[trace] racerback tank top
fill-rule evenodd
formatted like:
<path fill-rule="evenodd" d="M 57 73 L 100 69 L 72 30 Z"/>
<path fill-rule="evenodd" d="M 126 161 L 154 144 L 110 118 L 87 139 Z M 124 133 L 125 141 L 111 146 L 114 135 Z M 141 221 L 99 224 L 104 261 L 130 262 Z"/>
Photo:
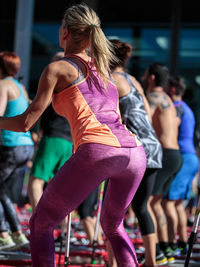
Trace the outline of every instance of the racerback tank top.
<path fill-rule="evenodd" d="M 63 58 L 78 69 L 84 70 L 77 80 L 75 81 L 69 86 L 53 96 L 53 107 L 57 113 L 65 117 L 69 121 L 73 140 L 74 150 L 76 151 L 81 144 L 88 143 L 98 143 L 116 147 L 134 147 L 141 145 L 138 141 L 135 135 L 130 132 L 122 123 L 118 107 L 118 93 L 115 85 L 109 80 L 106 90 L 96 71 L 92 66 L 91 62 L 88 63 L 81 58 L 74 55 L 69 58 Z"/>

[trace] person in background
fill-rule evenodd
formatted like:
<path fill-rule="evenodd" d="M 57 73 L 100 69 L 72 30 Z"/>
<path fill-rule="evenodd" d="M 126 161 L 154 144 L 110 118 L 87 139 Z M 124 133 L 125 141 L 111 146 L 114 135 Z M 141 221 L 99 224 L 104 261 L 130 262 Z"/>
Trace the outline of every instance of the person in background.
<path fill-rule="evenodd" d="M 91 8 L 84 4 L 78 4 L 70 7 L 65 12 L 59 32 L 60 47 L 64 49 L 65 57 L 61 60 L 48 64 L 41 75 L 36 96 L 26 111 L 21 115 L 9 118 L 0 118 L 0 129 L 7 129 L 12 131 L 25 132 L 33 126 L 47 107 L 52 99 L 55 111 L 69 120 L 73 140 L 74 152 L 70 159 L 62 166 L 46 188 L 30 220 L 30 226 L 31 234 L 30 243 L 33 267 L 55 266 L 55 249 L 53 235 L 53 231 L 57 225 L 109 176 L 109 181 L 104 200 L 101 215 L 101 225 L 104 232 L 111 244 L 119 267 L 132 267 L 139 266 L 133 245 L 123 226 L 124 216 L 144 175 L 146 164 L 146 156 L 142 145 L 134 134 L 130 133 L 123 125 L 118 111 L 118 95 L 116 87 L 109 78 L 109 63 L 114 57 L 112 50 L 112 46 L 103 33 L 98 15 Z"/>
<path fill-rule="evenodd" d="M 168 95 L 170 96 L 176 108 L 178 117 L 179 117 L 180 121 L 178 136 L 178 142 L 180 149 L 183 161 L 182 167 L 172 182 L 166 196 L 164 203 L 165 212 L 167 216 L 168 226 L 169 232 L 168 230 L 169 245 L 173 253 L 177 255 L 187 255 L 187 244 L 188 240 L 187 233 L 187 218 L 186 213 L 183 206 L 183 200 L 189 200 L 191 191 L 192 183 L 195 176 L 198 172 L 199 166 L 199 162 L 198 157 L 196 153 L 194 142 L 195 118 L 193 111 L 191 109 L 182 98 L 185 92 L 186 86 L 183 78 L 178 76 L 174 76 L 169 79 L 167 90 Z M 177 244 L 176 236 L 177 232 L 179 236 L 179 241 Z"/>
<path fill-rule="evenodd" d="M 29 160 L 31 160 L 33 155 L 34 149 L 33 143 L 30 132 L 13 132 L 2 128 L 0 139 L 1 144 L 0 147 L 0 250 L 9 248 L 15 246 L 20 246 L 30 243 L 26 237 L 22 232 L 21 226 L 13 203 L 8 193 L 8 186 L 11 186 L 13 182 L 16 184 L 18 179 L 21 180 L 19 176 L 23 175 L 23 170 Z M 15 79 L 15 76 L 19 71 L 21 64 L 19 56 L 15 53 L 11 51 L 2 51 L 0 54 L 0 116 L 5 119 L 22 114 L 26 110 L 29 105 L 28 95 L 23 85 Z M 7 221 L 9 224 L 10 229 L 7 228 Z M 11 232 L 11 235 L 8 233 Z"/>
<path fill-rule="evenodd" d="M 86 233 L 90 244 L 93 244 L 94 239 L 95 229 L 97 221 L 97 217 L 95 213 L 98 202 L 98 188 L 97 188 L 79 205 L 77 209 L 83 228 Z M 103 245 L 103 238 L 101 233 L 101 229 L 100 224 L 98 228 L 97 241 L 98 245 Z"/>
<path fill-rule="evenodd" d="M 175 107 L 172 101 L 165 91 L 169 77 L 169 72 L 167 67 L 161 63 L 154 62 L 146 70 L 142 78 L 142 83 L 150 106 L 152 117 L 152 123 L 159 140 L 162 146 L 163 150 L 162 168 L 158 172 L 155 182 L 152 194 L 151 206 L 156 218 L 158 243 L 156 245 L 156 254 L 159 255 L 164 252 L 165 260 L 172 263 L 175 259 L 168 245 L 168 233 L 166 215 L 162 205 L 164 197 L 168 191 L 171 183 L 182 164 L 182 159 L 178 143 L 178 127 L 180 122 L 177 117 Z M 164 263 L 164 258 L 162 258 L 162 263 Z M 156 264 L 161 264 L 158 260 Z"/>
<path fill-rule="evenodd" d="M 149 203 L 158 169 L 162 168 L 162 150 L 161 145 L 157 138 L 156 134 L 151 123 L 150 107 L 139 82 L 131 75 L 126 70 L 127 61 L 130 57 L 133 49 L 131 45 L 118 40 L 110 40 L 114 47 L 114 52 L 119 62 L 111 62 L 110 66 L 112 73 L 112 77 L 117 87 L 119 95 L 119 106 L 122 119 L 123 122 L 130 131 L 136 134 L 143 145 L 147 156 L 147 167 L 144 176 L 132 201 L 132 207 L 137 217 L 142 235 L 145 249 L 145 258 L 140 259 L 140 262 L 145 263 L 145 266 L 156 266 L 156 245 L 154 221 L 153 215 Z"/>
<path fill-rule="evenodd" d="M 44 186 L 52 179 L 55 174 L 60 168 L 70 157 L 72 153 L 72 140 L 69 123 L 64 117 L 57 114 L 54 110 L 51 103 L 43 114 L 40 121 L 40 130 L 42 137 L 40 141 L 36 152 L 33 161 L 33 165 L 31 169 L 28 187 L 29 200 L 33 211 L 36 209 L 37 204 L 43 193 Z M 53 62 L 60 59 L 64 57 L 64 51 L 59 51 L 52 57 L 51 61 Z"/>

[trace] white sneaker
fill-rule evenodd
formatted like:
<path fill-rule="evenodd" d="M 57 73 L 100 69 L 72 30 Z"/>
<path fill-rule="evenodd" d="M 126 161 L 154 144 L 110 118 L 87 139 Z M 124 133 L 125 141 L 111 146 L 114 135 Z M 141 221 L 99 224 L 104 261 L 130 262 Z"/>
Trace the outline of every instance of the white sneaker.
<path fill-rule="evenodd" d="M 8 249 L 9 248 L 14 247 L 16 245 L 11 236 L 9 235 L 8 237 L 4 238 L 0 237 L 0 250 Z"/>
<path fill-rule="evenodd" d="M 18 236 L 14 236 L 14 235 L 12 236 L 13 240 L 15 243 L 15 247 L 21 247 L 29 244 L 29 241 L 23 233 Z"/>

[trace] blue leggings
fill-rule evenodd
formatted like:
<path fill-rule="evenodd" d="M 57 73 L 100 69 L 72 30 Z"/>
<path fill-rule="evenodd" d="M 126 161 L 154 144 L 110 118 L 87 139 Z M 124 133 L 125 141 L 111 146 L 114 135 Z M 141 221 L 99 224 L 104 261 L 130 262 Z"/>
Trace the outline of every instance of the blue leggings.
<path fill-rule="evenodd" d="M 109 182 L 103 204 L 101 216 L 101 226 L 106 236 L 111 243 L 119 267 L 131 267 L 138 266 L 137 259 L 133 245 L 123 226 L 123 219 L 129 205 L 140 183 L 145 171 L 146 165 L 146 156 L 142 146 L 133 148 L 119 148 L 98 144 L 82 144 L 77 151 L 61 168 L 46 188 L 42 197 L 38 204 L 36 209 L 30 220 L 30 224 L 31 236 L 30 240 L 32 260 L 33 267 L 55 267 L 55 251 L 53 235 L 53 231 L 58 224 L 63 220 L 65 216 L 78 207 L 78 206 L 91 192 L 95 190 L 102 181 L 109 177 Z"/>

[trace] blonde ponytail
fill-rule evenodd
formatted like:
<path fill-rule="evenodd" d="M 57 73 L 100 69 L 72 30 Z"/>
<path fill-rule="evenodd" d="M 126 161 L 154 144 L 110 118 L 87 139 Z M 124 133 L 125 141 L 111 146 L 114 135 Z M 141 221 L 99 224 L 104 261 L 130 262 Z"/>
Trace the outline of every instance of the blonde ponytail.
<path fill-rule="evenodd" d="M 110 42 L 106 37 L 101 28 L 97 26 L 92 29 L 90 37 L 90 48 L 91 56 L 94 60 L 94 64 L 99 75 L 105 79 L 105 74 L 109 72 L 110 70 L 109 65 L 110 67 L 110 62 L 116 61 L 116 59 L 113 52 L 113 48 L 111 43 Z"/>
<path fill-rule="evenodd" d="M 72 39 L 75 45 L 79 46 L 84 49 L 85 48 L 89 48 L 91 57 L 92 57 L 94 65 L 96 69 L 98 74 L 101 76 L 104 81 L 106 81 L 108 77 L 108 72 L 110 71 L 109 66 L 111 61 L 117 61 L 113 51 L 112 45 L 106 37 L 100 25 L 100 20 L 94 10 L 89 7 L 85 4 L 79 4 L 71 7 L 65 12 L 64 19 L 64 27 L 67 27 L 71 33 Z"/>

